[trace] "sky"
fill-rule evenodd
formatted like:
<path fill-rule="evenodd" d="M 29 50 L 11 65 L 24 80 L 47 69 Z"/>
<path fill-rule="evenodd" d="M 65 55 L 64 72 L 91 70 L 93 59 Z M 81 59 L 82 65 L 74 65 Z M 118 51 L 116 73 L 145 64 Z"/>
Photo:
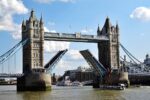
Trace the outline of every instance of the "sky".
<path fill-rule="evenodd" d="M 54 32 L 62 32 L 71 33 L 80 32 L 84 34 L 89 34 L 96 35 L 98 24 L 102 28 L 104 24 L 105 20 L 108 15 L 113 25 L 119 24 L 120 32 L 120 42 L 137 58 L 142 61 L 145 59 L 146 54 L 150 53 L 150 47 L 149 45 L 150 41 L 149 37 L 150 37 L 150 0 L 0 0 L 0 56 L 11 48 L 21 40 L 21 25 L 22 21 L 28 19 L 30 14 L 30 10 L 34 9 L 37 18 L 43 17 L 45 29 L 45 32 L 49 31 Z M 66 54 L 56 66 L 53 71 L 58 74 L 63 74 L 65 70 L 75 69 L 79 66 L 83 66 L 88 67 L 88 65 L 78 51 L 85 49 L 89 49 L 97 59 L 97 44 L 91 43 L 83 43 L 67 42 L 63 42 L 45 41 L 44 46 L 44 63 L 51 59 L 59 50 L 68 48 L 70 50 Z M 16 54 L 16 58 L 14 57 L 10 58 L 9 64 L 7 63 L 3 65 L 5 71 L 12 70 L 19 72 L 23 71 L 22 70 L 22 54 L 20 49 L 20 52 Z M 13 66 L 10 70 L 5 66 Z M 17 59 L 17 64 L 15 65 L 15 61 L 12 59 Z M 120 55 L 125 55 L 121 50 Z M 2 71 L 2 66 L 1 69 Z"/>

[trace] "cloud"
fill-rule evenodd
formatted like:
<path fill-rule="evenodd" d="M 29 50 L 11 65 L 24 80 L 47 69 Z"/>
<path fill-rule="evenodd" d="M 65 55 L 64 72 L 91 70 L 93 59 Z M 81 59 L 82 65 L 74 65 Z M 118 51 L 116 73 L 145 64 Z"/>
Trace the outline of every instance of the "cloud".
<path fill-rule="evenodd" d="M 70 45 L 70 42 L 66 42 L 52 41 L 44 41 L 44 48 L 45 52 L 56 52 L 60 50 L 69 49 Z M 54 32 L 55 34 L 56 30 L 50 30 L 46 27 L 44 27 L 44 31 L 47 32 Z"/>
<path fill-rule="evenodd" d="M 67 53 L 68 56 L 73 60 L 79 60 L 83 59 L 82 55 L 80 54 L 78 50 L 69 50 Z"/>
<path fill-rule="evenodd" d="M 28 10 L 25 6 L 21 0 L 0 0 L 1 4 L 0 2 L 0 31 L 6 31 L 10 32 L 13 38 L 16 39 L 20 38 L 21 36 L 21 29 L 20 25 L 14 22 L 13 17 L 15 14 L 20 14 L 18 15 L 23 14 L 29 13 L 28 12 Z"/>
<path fill-rule="evenodd" d="M 56 73 L 58 75 L 63 75 L 64 73 L 64 71 L 68 70 L 72 70 L 76 69 L 80 66 L 84 67 L 85 68 L 89 68 L 89 66 L 87 62 L 83 60 L 79 61 L 73 61 L 75 60 L 70 61 L 70 60 L 61 59 L 58 63 L 57 65 L 56 63 L 56 65 L 52 71 L 52 73 Z"/>
<path fill-rule="evenodd" d="M 57 2 L 70 3 L 74 3 L 76 1 L 74 0 L 33 0 L 39 3 L 43 3 L 47 4 L 48 3 Z"/>
<path fill-rule="evenodd" d="M 133 12 L 130 14 L 130 18 L 135 19 L 137 19 L 143 21 L 150 21 L 150 8 L 144 7 L 138 7 L 136 8 L 135 8 Z"/>
<path fill-rule="evenodd" d="M 59 1 L 67 3 L 69 2 L 73 2 L 72 3 L 76 1 L 74 0 L 59 0 Z"/>
<path fill-rule="evenodd" d="M 20 25 L 16 24 L 14 27 L 14 31 L 13 31 L 10 33 L 14 39 L 21 39 L 21 23 Z"/>
<path fill-rule="evenodd" d="M 60 50 L 69 49 L 70 45 L 70 43 L 69 42 L 65 42 L 51 41 L 44 41 L 44 48 L 45 52 L 55 52 Z"/>
<path fill-rule="evenodd" d="M 61 68 L 65 68 L 65 70 L 68 66 L 69 68 L 71 64 L 69 64 L 71 63 L 65 60 L 61 59 L 58 64 L 57 66 L 59 66 Z"/>

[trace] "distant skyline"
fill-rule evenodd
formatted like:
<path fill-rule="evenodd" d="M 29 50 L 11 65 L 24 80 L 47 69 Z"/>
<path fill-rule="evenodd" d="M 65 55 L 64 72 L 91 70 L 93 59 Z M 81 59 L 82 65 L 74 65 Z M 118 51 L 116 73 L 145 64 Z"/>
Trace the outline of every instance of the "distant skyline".
<path fill-rule="evenodd" d="M 119 24 L 120 32 L 120 42 L 136 57 L 142 61 L 144 60 L 147 53 L 150 54 L 150 45 L 149 47 L 150 39 L 150 0 L 124 0 L 126 1 L 116 0 L 111 1 L 109 0 L 0 0 L 0 47 L 1 45 L 0 52 L 0 56 L 21 40 L 21 25 L 22 21 L 28 19 L 31 10 L 34 9 L 37 18 L 39 19 L 42 14 L 44 22 L 45 31 L 58 32 L 64 32 L 71 33 L 80 32 L 84 34 L 89 34 L 96 35 L 97 28 L 99 23 L 100 28 L 102 28 L 104 24 L 105 20 L 108 15 L 113 26 L 114 25 Z M 97 57 L 97 44 L 91 43 L 86 43 L 64 42 L 56 42 L 52 41 L 50 42 L 46 41 L 44 45 L 45 53 L 44 52 L 45 61 L 44 59 L 45 64 L 53 55 L 55 55 L 58 50 L 65 49 L 69 49 L 69 51 L 57 65 L 53 72 L 60 74 L 62 74 L 64 70 L 77 68 L 79 66 L 88 66 L 88 65 L 83 58 L 78 52 L 79 50 L 88 49 Z M 21 49 L 17 56 L 20 63 L 17 64 L 18 72 L 21 72 L 22 64 L 21 66 L 22 58 Z M 125 54 L 121 51 L 121 56 Z"/>

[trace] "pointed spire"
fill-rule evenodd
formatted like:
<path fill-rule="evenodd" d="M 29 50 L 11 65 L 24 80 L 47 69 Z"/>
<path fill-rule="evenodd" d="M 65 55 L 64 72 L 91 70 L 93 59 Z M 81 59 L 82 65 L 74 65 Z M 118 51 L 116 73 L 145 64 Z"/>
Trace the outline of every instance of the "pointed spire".
<path fill-rule="evenodd" d="M 23 26 L 25 26 L 26 25 L 24 20 L 23 18 L 22 25 Z"/>
<path fill-rule="evenodd" d="M 43 23 L 43 20 L 42 15 L 41 13 L 40 23 Z"/>
<path fill-rule="evenodd" d="M 119 26 L 117 21 L 116 24 L 116 32 L 119 33 Z"/>
<path fill-rule="evenodd" d="M 42 15 L 41 13 L 40 24 L 40 28 L 43 29 L 44 29 L 43 20 Z"/>
<path fill-rule="evenodd" d="M 110 27 L 111 25 L 110 20 L 108 16 L 107 17 L 105 21 L 105 25 L 103 26 Z"/>
<path fill-rule="evenodd" d="M 31 17 L 34 18 L 34 10 L 32 8 L 31 13 Z"/>
<path fill-rule="evenodd" d="M 101 32 L 100 26 L 99 28 L 99 24 L 98 23 L 97 34 L 99 36 Z"/>
<path fill-rule="evenodd" d="M 35 20 L 36 18 L 34 10 L 32 8 L 30 15 L 29 21 Z"/>
<path fill-rule="evenodd" d="M 149 54 L 146 54 L 146 59 L 149 59 Z"/>
<path fill-rule="evenodd" d="M 107 16 L 104 26 L 106 30 L 106 34 L 107 33 L 110 31 L 111 25 L 109 17 Z"/>

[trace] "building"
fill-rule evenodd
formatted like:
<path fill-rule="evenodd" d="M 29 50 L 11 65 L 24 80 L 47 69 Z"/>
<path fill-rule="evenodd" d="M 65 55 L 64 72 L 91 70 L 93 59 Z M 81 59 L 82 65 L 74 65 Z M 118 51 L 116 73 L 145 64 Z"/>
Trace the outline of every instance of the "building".
<path fill-rule="evenodd" d="M 44 69 L 43 62 L 43 51 L 44 35 L 44 27 L 42 18 L 42 16 L 40 20 L 37 19 L 35 15 L 33 9 L 29 18 L 29 19 L 25 21 L 23 19 L 22 26 L 22 40 L 29 39 L 27 44 L 24 46 L 23 47 L 23 73 L 28 73 L 33 71 L 37 71 Z"/>
<path fill-rule="evenodd" d="M 145 60 L 144 59 L 144 64 L 147 64 L 145 65 L 150 66 L 150 59 L 149 54 L 147 54 Z"/>
<path fill-rule="evenodd" d="M 73 70 L 69 70 L 65 71 L 65 72 L 63 76 L 63 78 L 68 79 L 72 81 L 77 81 L 81 82 L 86 81 L 93 80 L 94 76 L 93 70 L 91 68 L 87 68 L 79 67 L 77 69 Z"/>
<path fill-rule="evenodd" d="M 111 69 L 118 69 L 118 68 L 120 65 L 119 58 L 120 60 L 119 56 L 120 58 L 119 53 L 119 27 L 117 23 L 116 26 L 113 26 L 111 23 L 109 18 L 107 17 L 104 25 L 102 29 L 98 28 L 100 27 L 98 25 L 97 34 L 99 36 L 107 36 L 109 40 L 110 41 L 100 41 L 98 44 L 98 48 L 99 60 L 103 65 L 104 66 L 108 69 L 110 70 Z"/>

